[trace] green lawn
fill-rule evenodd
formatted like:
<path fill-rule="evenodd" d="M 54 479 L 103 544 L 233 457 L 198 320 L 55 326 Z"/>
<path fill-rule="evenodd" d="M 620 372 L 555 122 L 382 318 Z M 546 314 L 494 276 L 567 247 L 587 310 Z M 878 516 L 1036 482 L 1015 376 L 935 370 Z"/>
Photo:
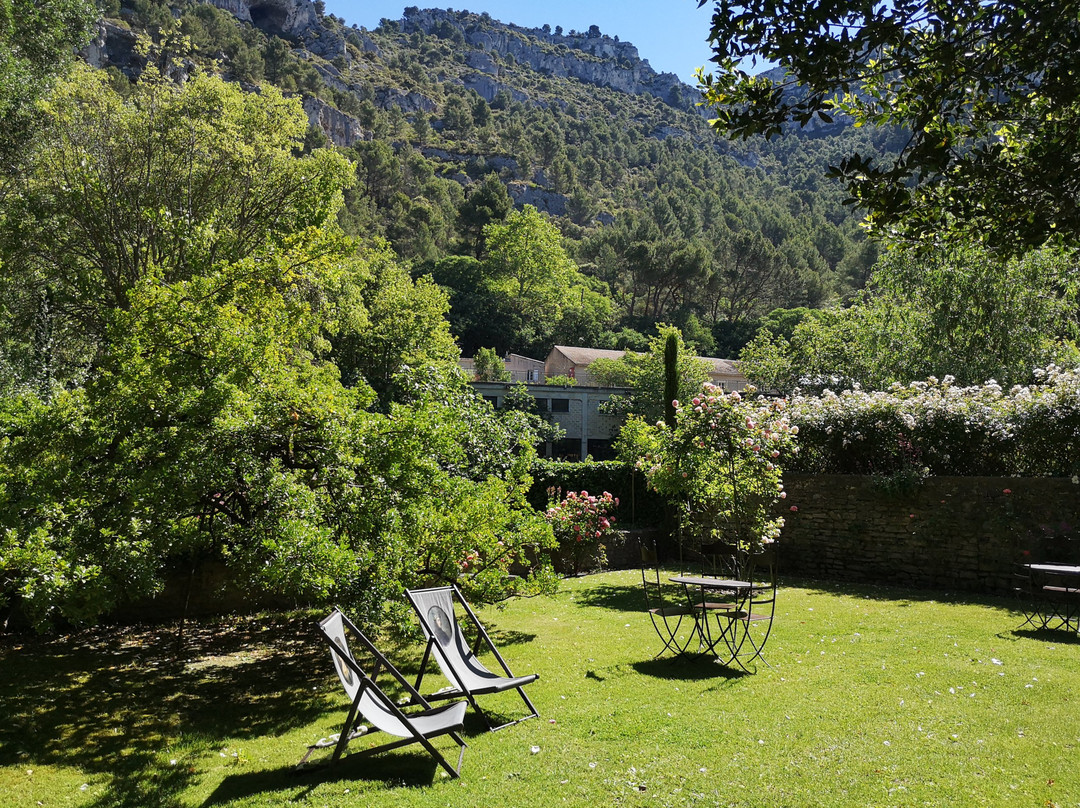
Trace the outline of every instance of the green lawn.
<path fill-rule="evenodd" d="M 710 664 L 650 659 L 659 647 L 641 601 L 636 570 L 566 580 L 558 597 L 521 600 L 479 611 L 516 672 L 539 672 L 529 692 L 543 716 L 491 734 L 470 721 L 461 780 L 452 781 L 416 746 L 298 776 L 289 773 L 309 741 L 338 730 L 346 702 L 308 615 L 245 618 L 200 626 L 185 642 L 187 662 L 176 662 L 170 630 L 102 630 L 50 641 L 8 639 L 0 650 L 0 806 L 447 806 L 812 806 L 1080 806 L 1080 645 L 1072 634 L 1015 631 L 1022 619 L 1009 601 L 956 600 L 943 593 L 785 582 L 767 655 L 772 665 L 747 676 Z M 521 705 L 505 694 L 494 701 L 499 711 L 512 715 Z M 390 656 L 414 665 L 416 656 L 388 642 Z M 443 738 L 435 743 L 449 753 L 454 744 Z"/>

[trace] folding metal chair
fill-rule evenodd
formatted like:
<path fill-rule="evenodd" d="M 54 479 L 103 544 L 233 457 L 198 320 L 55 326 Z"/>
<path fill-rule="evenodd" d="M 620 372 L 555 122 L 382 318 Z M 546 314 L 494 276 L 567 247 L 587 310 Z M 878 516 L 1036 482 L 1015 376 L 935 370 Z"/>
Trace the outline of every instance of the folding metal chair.
<path fill-rule="evenodd" d="M 734 557 L 735 563 L 733 575 L 739 579 L 749 583 L 745 601 L 736 608 L 715 611 L 716 619 L 721 625 L 721 636 L 728 650 L 727 658 L 721 660 L 726 664 L 733 662 L 745 670 L 750 663 L 759 658 L 768 665 L 762 654 L 766 642 L 770 634 L 775 612 L 777 581 L 777 545 L 774 541 L 755 553 L 737 552 Z"/>
<path fill-rule="evenodd" d="M 696 622 L 699 618 L 700 605 L 695 608 L 683 597 L 672 597 L 665 593 L 671 590 L 671 586 L 663 582 L 658 550 L 656 542 L 642 539 L 640 544 L 642 585 L 645 596 L 646 608 L 656 632 L 664 646 L 654 657 L 655 660 L 669 650 L 680 656 L 687 653 L 687 648 L 695 636 L 700 636 Z M 690 626 L 687 631 L 682 628 L 683 620 L 690 617 Z"/>
<path fill-rule="evenodd" d="M 475 614 L 455 585 L 441 587 L 407 590 L 406 594 L 416 613 L 427 642 L 419 673 L 414 688 L 419 691 L 430 659 L 434 657 L 445 678 L 451 683 L 451 687 L 425 696 L 431 700 L 463 695 L 481 716 L 491 732 L 539 715 L 523 688 L 537 679 L 538 675 L 515 676 Z M 527 716 L 495 726 L 477 703 L 476 697 L 516 689 L 530 712 Z M 455 598 L 461 606 L 476 630 L 476 639 L 471 648 L 456 617 Z M 486 668 L 476 656 L 486 646 L 500 665 L 505 675 L 494 673 Z"/>
<path fill-rule="evenodd" d="M 1080 576 L 1075 575 L 1076 565 L 1047 562 L 1028 566 L 1031 587 L 1039 615 L 1040 628 L 1062 628 L 1073 631 L 1080 631 Z"/>
<path fill-rule="evenodd" d="M 350 741 L 376 731 L 381 731 L 402 739 L 351 753 L 357 756 L 374 754 L 418 742 L 427 750 L 451 777 L 458 778 L 466 744 L 457 733 L 462 728 L 467 702 L 461 701 L 433 708 L 360 630 L 336 608 L 330 615 L 318 624 L 321 635 L 330 646 L 334 667 L 345 690 L 352 701 L 341 732 L 312 744 L 296 768 L 302 768 L 315 750 L 334 747 L 330 764 L 336 763 L 345 751 Z M 406 714 L 381 689 L 376 680 L 383 670 L 394 678 L 423 710 Z M 446 733 L 460 746 L 457 767 L 452 767 L 430 740 Z M 372 657 L 371 673 L 366 672 L 352 655 L 346 636 L 346 629 Z M 359 722 L 363 719 L 371 723 L 373 729 Z"/>
<path fill-rule="evenodd" d="M 1017 598 L 1020 608 L 1026 619 L 1017 629 L 1023 629 L 1029 626 L 1034 629 L 1046 628 L 1046 617 L 1041 607 L 1042 599 L 1042 594 L 1034 582 L 1031 571 L 1025 565 L 1018 565 L 1013 575 L 1014 586 L 1013 591 Z"/>

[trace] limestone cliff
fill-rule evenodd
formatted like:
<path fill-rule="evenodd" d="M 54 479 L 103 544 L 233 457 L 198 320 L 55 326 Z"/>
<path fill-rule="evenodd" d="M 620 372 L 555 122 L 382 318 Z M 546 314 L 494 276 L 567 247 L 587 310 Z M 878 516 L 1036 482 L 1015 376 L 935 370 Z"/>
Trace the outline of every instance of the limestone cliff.
<path fill-rule="evenodd" d="M 251 23 L 265 33 L 303 44 L 310 51 L 328 59 L 345 54 L 345 41 L 340 35 L 322 25 L 312 0 L 206 0 L 211 4 L 232 14 L 242 21 Z"/>
<path fill-rule="evenodd" d="M 696 111 L 697 90 L 682 83 L 674 73 L 656 73 L 646 60 L 641 59 L 635 46 L 598 33 L 566 35 L 549 33 L 541 29 L 519 27 L 463 12 L 407 7 L 401 23 L 404 31 L 445 36 L 449 27 L 459 32 L 470 51 L 465 57 L 466 63 L 481 73 L 497 76 L 498 71 L 488 54 L 494 52 L 528 66 L 539 73 L 569 78 L 635 95 L 652 95 L 677 108 Z M 474 79 L 472 86 L 490 88 L 494 82 Z"/>

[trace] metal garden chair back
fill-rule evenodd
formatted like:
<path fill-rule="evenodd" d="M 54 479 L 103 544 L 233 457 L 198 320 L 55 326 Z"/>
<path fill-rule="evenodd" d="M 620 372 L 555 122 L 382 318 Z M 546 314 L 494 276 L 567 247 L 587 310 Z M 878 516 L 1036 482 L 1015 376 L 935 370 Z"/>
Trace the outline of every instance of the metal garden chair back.
<path fill-rule="evenodd" d="M 659 657 L 667 651 L 672 651 L 678 656 L 685 654 L 688 644 L 695 638 L 694 622 L 697 618 L 681 587 L 677 587 L 663 581 L 667 573 L 662 570 L 657 542 L 653 540 L 640 539 L 640 546 L 642 583 L 646 607 L 655 631 L 663 643 L 663 647 L 653 658 Z M 682 625 L 688 617 L 687 626 Z"/>

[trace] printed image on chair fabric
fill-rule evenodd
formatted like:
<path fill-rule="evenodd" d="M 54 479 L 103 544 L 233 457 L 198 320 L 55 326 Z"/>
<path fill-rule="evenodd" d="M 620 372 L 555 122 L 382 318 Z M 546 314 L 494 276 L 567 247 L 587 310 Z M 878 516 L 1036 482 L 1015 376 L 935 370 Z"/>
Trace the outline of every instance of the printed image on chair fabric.
<path fill-rule="evenodd" d="M 432 634 L 441 646 L 446 646 L 451 642 L 452 623 L 450 618 L 442 607 L 438 605 L 433 605 L 428 610 L 428 623 L 431 629 Z"/>
<path fill-rule="evenodd" d="M 335 668 L 343 685 L 350 696 L 354 695 L 356 680 L 353 672 L 343 660 L 345 656 L 351 656 L 351 655 L 343 634 L 334 634 L 333 641 L 341 650 L 341 654 L 334 653 L 332 656 Z"/>

